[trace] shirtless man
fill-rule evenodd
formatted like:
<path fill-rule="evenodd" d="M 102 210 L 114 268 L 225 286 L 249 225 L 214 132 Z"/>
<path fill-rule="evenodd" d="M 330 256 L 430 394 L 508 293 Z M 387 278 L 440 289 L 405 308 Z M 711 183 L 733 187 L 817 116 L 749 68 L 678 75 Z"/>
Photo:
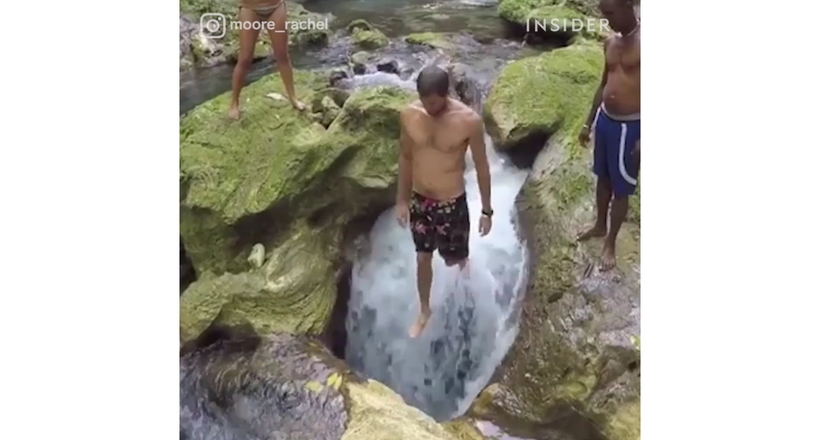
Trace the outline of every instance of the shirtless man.
<path fill-rule="evenodd" d="M 640 23 L 636 16 L 633 0 L 601 0 L 598 7 L 611 26 L 618 33 L 604 42 L 605 66 L 601 83 L 595 95 L 586 125 L 582 128 L 579 138 L 583 146 L 589 142 L 590 128 L 594 124 L 594 172 L 598 176 L 596 192 L 597 218 L 595 225 L 578 235 L 578 242 L 594 237 L 605 237 L 601 261 L 602 270 L 611 270 L 615 265 L 615 249 L 616 239 L 628 209 L 628 197 L 632 195 L 636 188 L 640 162 Z M 607 229 L 607 217 L 611 201 L 611 223 Z"/>
<path fill-rule="evenodd" d="M 490 202 L 490 177 L 484 137 L 484 129 L 481 117 L 463 103 L 448 97 L 449 77 L 444 70 L 431 66 L 422 70 L 418 77 L 417 88 L 420 99 L 401 112 L 401 126 L 398 193 L 396 210 L 398 222 L 403 227 L 410 226 L 417 253 L 417 282 L 420 301 L 420 313 L 409 333 L 415 339 L 423 330 L 431 314 L 429 300 L 432 283 L 432 255 L 437 249 L 449 268 L 458 264 L 462 271 L 467 264 L 469 253 L 470 219 L 465 191 L 465 156 L 469 145 L 475 165 L 483 208 L 479 223 L 479 234 L 485 237 L 491 229 L 493 213 Z"/>
<path fill-rule="evenodd" d="M 288 33 L 286 28 L 287 14 L 287 6 L 285 0 L 240 0 L 239 21 L 244 24 L 240 29 L 239 51 L 237 63 L 234 69 L 232 79 L 232 91 L 229 114 L 230 118 L 236 120 L 240 115 L 239 97 L 252 62 L 258 35 L 261 29 L 267 29 L 272 45 L 277 68 L 284 84 L 287 96 L 292 106 L 298 110 L 303 110 L 306 106 L 297 100 L 294 91 L 292 66 L 289 58 L 288 45 Z M 261 26 L 251 26 L 256 22 L 268 22 Z"/>

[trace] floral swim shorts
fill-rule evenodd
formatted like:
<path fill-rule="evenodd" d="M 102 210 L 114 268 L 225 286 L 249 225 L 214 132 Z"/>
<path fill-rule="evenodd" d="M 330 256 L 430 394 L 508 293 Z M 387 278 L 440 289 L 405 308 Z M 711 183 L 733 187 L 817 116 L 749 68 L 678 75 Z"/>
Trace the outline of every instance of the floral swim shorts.
<path fill-rule="evenodd" d="M 469 248 L 470 220 L 466 194 L 450 200 L 436 200 L 414 192 L 410 205 L 410 221 L 413 238 L 417 252 L 424 253 L 433 253 L 436 249 L 446 262 L 458 262 L 469 257 Z"/>

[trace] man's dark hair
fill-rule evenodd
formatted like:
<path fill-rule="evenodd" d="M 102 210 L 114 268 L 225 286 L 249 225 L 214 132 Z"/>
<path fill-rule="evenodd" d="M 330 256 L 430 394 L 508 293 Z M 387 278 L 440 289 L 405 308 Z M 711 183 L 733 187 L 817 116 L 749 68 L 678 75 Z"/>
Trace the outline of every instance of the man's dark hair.
<path fill-rule="evenodd" d="M 449 91 L 449 74 L 444 70 L 435 66 L 428 66 L 423 69 L 418 76 L 417 81 L 417 90 L 420 96 L 424 97 L 425 96 L 437 95 L 443 97 L 448 95 Z"/>

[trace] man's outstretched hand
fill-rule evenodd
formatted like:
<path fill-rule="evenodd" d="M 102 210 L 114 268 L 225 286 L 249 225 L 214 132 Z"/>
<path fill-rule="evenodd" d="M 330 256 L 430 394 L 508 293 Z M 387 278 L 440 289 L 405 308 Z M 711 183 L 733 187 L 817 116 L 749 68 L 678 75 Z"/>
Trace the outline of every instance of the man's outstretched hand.
<path fill-rule="evenodd" d="M 396 214 L 398 223 L 402 228 L 407 227 L 409 220 L 409 205 L 406 203 L 398 203 L 396 206 Z"/>
<path fill-rule="evenodd" d="M 578 139 L 581 145 L 585 147 L 587 146 L 590 140 L 590 131 L 589 127 L 585 126 L 581 129 L 581 130 L 579 134 Z"/>

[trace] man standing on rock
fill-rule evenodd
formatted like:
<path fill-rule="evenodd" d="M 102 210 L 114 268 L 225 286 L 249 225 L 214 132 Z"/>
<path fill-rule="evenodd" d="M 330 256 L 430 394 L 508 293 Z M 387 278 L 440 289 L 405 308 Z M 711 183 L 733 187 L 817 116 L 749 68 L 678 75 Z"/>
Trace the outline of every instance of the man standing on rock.
<path fill-rule="evenodd" d="M 594 160 L 593 171 L 598 176 L 596 192 L 597 218 L 595 225 L 578 235 L 578 242 L 594 237 L 605 237 L 601 261 L 602 270 L 611 270 L 615 265 L 615 249 L 616 239 L 628 209 L 628 197 L 635 193 L 640 161 L 640 23 L 636 16 L 633 0 L 600 0 L 599 8 L 613 30 L 618 33 L 604 42 L 605 65 L 601 83 L 595 95 L 589 116 L 579 136 L 582 146 L 589 142 L 591 126 L 595 125 L 594 142 Z M 611 201 L 611 223 L 608 230 L 607 219 Z"/>
<path fill-rule="evenodd" d="M 420 301 L 420 313 L 409 333 L 414 339 L 423 331 L 431 314 L 429 300 L 432 283 L 432 254 L 437 249 L 448 267 L 458 265 L 464 271 L 469 258 L 470 217 L 465 190 L 466 153 L 469 144 L 475 165 L 483 208 L 479 223 L 479 233 L 485 237 L 491 229 L 493 212 L 490 201 L 490 174 L 484 139 L 484 129 L 481 117 L 466 105 L 449 97 L 449 77 L 445 71 L 433 65 L 422 70 L 418 76 L 417 87 L 420 99 L 403 110 L 400 116 L 401 121 L 399 176 L 396 212 L 399 224 L 403 227 L 410 226 L 417 253 L 417 282 Z"/>

